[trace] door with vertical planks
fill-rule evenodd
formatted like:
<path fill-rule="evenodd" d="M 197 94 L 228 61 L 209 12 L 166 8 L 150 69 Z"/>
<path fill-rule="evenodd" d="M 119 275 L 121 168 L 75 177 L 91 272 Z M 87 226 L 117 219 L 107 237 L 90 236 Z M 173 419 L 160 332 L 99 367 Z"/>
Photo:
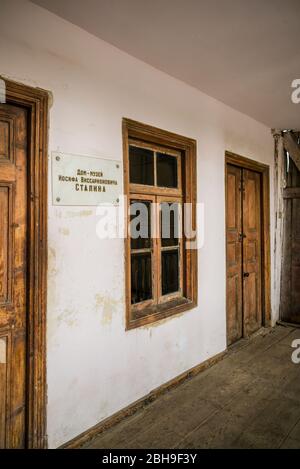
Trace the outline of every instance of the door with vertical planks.
<path fill-rule="evenodd" d="M 243 336 L 243 320 L 242 263 L 242 242 L 241 238 L 242 228 L 242 199 L 241 195 L 242 179 L 242 169 L 232 165 L 227 165 L 227 183 L 226 212 L 227 248 L 227 324 L 228 344 L 232 344 Z"/>
<path fill-rule="evenodd" d="M 284 190 L 284 224 L 283 251 L 281 283 L 280 317 L 282 321 L 295 324 L 300 324 L 300 172 L 291 158 L 286 163 L 286 187 Z"/>
<path fill-rule="evenodd" d="M 243 269 L 243 314 L 244 336 L 248 337 L 262 326 L 262 317 L 261 264 L 261 178 L 260 174 L 254 171 L 243 169 Z"/>
<path fill-rule="evenodd" d="M 6 104 L 0 104 L 0 448 L 21 448 L 25 447 L 26 407 L 26 286 L 27 226 L 27 111 L 21 108 Z"/>
<path fill-rule="evenodd" d="M 248 337 L 262 326 L 262 279 L 261 256 L 262 248 L 261 213 L 261 175 L 257 172 L 233 165 L 227 163 L 226 174 L 226 244 L 227 266 L 227 340 L 229 345 L 244 337 Z"/>

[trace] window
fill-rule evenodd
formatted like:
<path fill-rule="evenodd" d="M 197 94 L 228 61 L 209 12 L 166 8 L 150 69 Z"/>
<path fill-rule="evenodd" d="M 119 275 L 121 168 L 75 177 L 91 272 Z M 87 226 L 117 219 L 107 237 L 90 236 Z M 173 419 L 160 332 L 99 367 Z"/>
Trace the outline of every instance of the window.
<path fill-rule="evenodd" d="M 127 305 L 126 324 L 128 329 L 147 324 L 194 307 L 197 301 L 197 250 L 187 243 L 195 240 L 196 220 L 196 144 L 194 140 L 183 137 L 127 119 L 123 119 L 124 169 L 124 183 L 128 204 L 128 235 L 125 240 L 126 258 L 126 291 Z"/>

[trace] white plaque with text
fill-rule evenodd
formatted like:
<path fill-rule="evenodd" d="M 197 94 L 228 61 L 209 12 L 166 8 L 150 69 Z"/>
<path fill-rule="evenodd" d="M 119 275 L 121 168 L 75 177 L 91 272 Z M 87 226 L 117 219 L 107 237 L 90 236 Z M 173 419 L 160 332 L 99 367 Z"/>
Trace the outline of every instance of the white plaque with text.
<path fill-rule="evenodd" d="M 53 204 L 63 206 L 95 206 L 106 203 L 118 204 L 122 189 L 121 184 L 122 171 L 120 161 L 93 157 L 75 155 L 56 152 L 52 152 L 52 182 Z"/>

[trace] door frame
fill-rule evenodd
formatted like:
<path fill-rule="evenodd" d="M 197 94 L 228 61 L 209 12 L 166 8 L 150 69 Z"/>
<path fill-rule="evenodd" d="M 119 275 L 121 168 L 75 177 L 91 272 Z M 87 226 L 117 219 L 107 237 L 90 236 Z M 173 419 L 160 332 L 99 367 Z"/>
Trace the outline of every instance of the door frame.
<path fill-rule="evenodd" d="M 225 241 L 227 236 L 226 224 L 227 212 L 227 168 L 229 164 L 244 169 L 252 170 L 261 174 L 261 190 L 262 228 L 261 232 L 262 238 L 262 250 L 261 254 L 262 270 L 262 326 L 267 327 L 271 326 L 271 276 L 270 245 L 270 170 L 269 166 L 239 155 L 226 151 L 225 154 Z M 226 263 L 226 302 L 227 300 L 227 261 Z M 226 312 L 226 319 L 227 317 L 227 310 Z"/>
<path fill-rule="evenodd" d="M 47 148 L 48 140 L 48 92 L 11 81 L 0 76 L 6 85 L 6 103 L 26 108 L 28 112 L 28 150 L 27 154 L 28 160 L 27 194 L 28 214 L 28 239 L 27 302 L 27 338 L 26 343 L 27 357 L 26 377 L 27 375 L 26 404 L 26 448 L 47 448 L 46 417 L 47 390 L 46 379 L 46 315 L 47 293 L 47 234 L 48 174 Z"/>

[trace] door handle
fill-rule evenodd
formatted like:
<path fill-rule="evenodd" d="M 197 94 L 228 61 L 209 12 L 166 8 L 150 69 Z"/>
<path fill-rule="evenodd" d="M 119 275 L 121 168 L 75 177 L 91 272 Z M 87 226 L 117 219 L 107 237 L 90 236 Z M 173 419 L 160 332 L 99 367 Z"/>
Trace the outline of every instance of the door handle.
<path fill-rule="evenodd" d="M 243 275 L 244 279 L 245 278 L 249 277 L 250 273 L 248 272 L 244 272 Z"/>
<path fill-rule="evenodd" d="M 240 241 L 241 241 L 246 238 L 246 235 L 243 233 L 239 233 L 239 237 Z"/>

